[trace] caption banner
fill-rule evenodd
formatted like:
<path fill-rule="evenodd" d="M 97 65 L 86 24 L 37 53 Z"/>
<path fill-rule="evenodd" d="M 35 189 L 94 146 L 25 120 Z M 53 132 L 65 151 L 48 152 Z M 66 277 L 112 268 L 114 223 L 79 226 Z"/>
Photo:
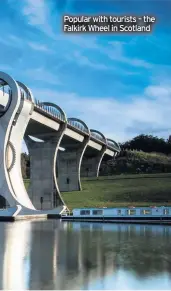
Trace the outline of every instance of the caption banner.
<path fill-rule="evenodd" d="M 95 16 L 76 16 L 66 15 L 64 16 L 63 17 L 63 31 L 65 32 L 78 33 L 76 32 L 82 33 L 86 32 L 93 33 L 93 32 L 98 33 L 98 32 L 102 33 L 111 32 L 109 33 L 134 32 L 152 32 L 153 25 L 156 21 L 156 17 L 147 15 L 141 16 L 107 16 L 103 15 Z"/>

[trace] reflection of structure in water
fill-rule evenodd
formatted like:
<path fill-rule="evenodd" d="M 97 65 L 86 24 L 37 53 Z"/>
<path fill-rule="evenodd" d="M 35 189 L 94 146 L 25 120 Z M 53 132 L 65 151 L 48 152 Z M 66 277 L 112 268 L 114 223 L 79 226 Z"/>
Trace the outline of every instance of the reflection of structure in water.
<path fill-rule="evenodd" d="M 169 242 L 171 237 L 171 229 L 169 226 L 149 225 L 140 225 L 108 224 L 99 224 L 87 223 L 87 231 L 94 233 L 101 231 L 101 252 L 106 259 L 110 258 L 111 256 L 115 259 L 113 261 L 115 269 L 119 267 L 123 269 L 129 270 L 131 268 L 138 276 L 143 277 L 149 275 L 153 272 L 158 273 L 163 272 L 167 272 L 171 273 L 171 255 L 169 250 L 170 246 Z M 82 231 L 82 223 L 73 223 L 73 227 L 76 232 Z M 86 222 L 84 225 L 84 229 L 85 231 Z M 101 230 L 98 230 L 100 226 Z"/>
<path fill-rule="evenodd" d="M 5 230 L 6 224 L 1 222 L 0 225 L 0 290 L 3 289 L 3 264 L 5 253 L 5 232 L 6 232 Z"/>
<path fill-rule="evenodd" d="M 4 209 L 9 207 L 9 203 L 8 202 L 4 197 L 0 195 L 0 209 Z"/>
<path fill-rule="evenodd" d="M 2 264 L 3 266 L 3 270 L 2 275 L 3 273 L 2 284 L 2 289 L 6 289 L 10 290 L 11 289 L 24 290 L 29 288 L 28 281 L 29 272 L 30 266 L 30 246 L 31 222 L 25 222 L 16 223 L 6 228 L 5 241 L 6 241 L 4 251 L 4 260 Z"/>
<path fill-rule="evenodd" d="M 33 267 L 32 267 L 30 271 L 29 288 L 34 290 L 37 289 L 54 289 L 54 263 L 53 265 L 55 250 L 56 252 L 57 243 L 58 243 L 55 239 L 54 225 L 52 220 L 52 224 L 47 222 L 48 221 L 44 221 L 42 222 L 34 222 L 32 225 L 32 243 L 30 255 L 30 260 Z"/>
<path fill-rule="evenodd" d="M 141 278 L 145 278 L 153 274 L 157 274 L 165 272 L 171 273 L 171 259 L 170 248 L 171 228 L 168 226 L 146 225 L 103 224 L 75 223 L 62 223 L 54 221 L 34 222 L 27 222 L 23 221 L 6 227 L 6 235 L 4 229 L 4 224 L 0 224 L 0 235 L 2 238 L 0 246 L 0 261 L 3 262 L 3 253 L 5 262 L 0 264 L 0 276 L 3 274 L 2 278 L 0 277 L 0 289 L 13 289 L 15 287 L 19 289 L 79 289 L 81 288 L 88 289 L 91 283 L 100 280 L 102 281 L 108 275 L 112 273 L 114 277 L 118 270 L 125 270 L 129 272 L 133 272 Z M 5 237 L 5 243 L 3 243 L 3 237 Z"/>

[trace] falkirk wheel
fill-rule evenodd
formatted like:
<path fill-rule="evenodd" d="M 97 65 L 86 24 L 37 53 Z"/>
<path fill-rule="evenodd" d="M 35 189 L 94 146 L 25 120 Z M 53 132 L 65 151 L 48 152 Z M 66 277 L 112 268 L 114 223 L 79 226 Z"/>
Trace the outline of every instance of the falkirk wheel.
<path fill-rule="evenodd" d="M 85 122 L 76 118 L 67 118 L 65 113 L 58 105 L 48 102 L 41 102 L 35 99 L 31 91 L 27 86 L 20 82 L 15 80 L 10 76 L 4 72 L 0 72 L 0 197 L 5 200 L 8 206 L 8 215 L 15 216 L 42 216 L 52 214 L 59 214 L 68 209 L 62 197 L 61 192 L 66 191 L 77 191 L 81 190 L 80 172 L 81 174 L 97 177 L 102 159 L 110 159 L 116 156 L 120 152 L 120 148 L 117 142 L 107 138 L 100 132 L 93 129 L 89 129 Z M 21 163 L 22 141 L 25 140 L 30 156 L 30 184 L 27 191 L 22 178 Z"/>

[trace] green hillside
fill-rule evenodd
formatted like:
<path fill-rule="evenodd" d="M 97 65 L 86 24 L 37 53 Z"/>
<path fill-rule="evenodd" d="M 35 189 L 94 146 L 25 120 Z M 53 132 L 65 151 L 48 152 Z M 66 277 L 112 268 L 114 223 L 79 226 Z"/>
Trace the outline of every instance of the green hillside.
<path fill-rule="evenodd" d="M 72 209 L 76 207 L 105 207 L 124 206 L 135 205 L 139 206 L 158 205 L 171 205 L 171 157 L 165 154 L 153 153 L 146 153 L 142 151 L 130 150 L 123 150 L 115 160 L 111 160 L 102 164 L 99 178 L 82 178 L 82 191 L 68 192 L 62 193 L 64 200 L 69 208 Z M 26 187 L 28 187 L 29 179 L 25 180 Z"/>
<path fill-rule="evenodd" d="M 123 175 L 112 177 L 101 177 L 97 179 L 86 179 L 82 180 L 82 186 L 83 190 L 74 192 L 63 192 L 62 195 L 67 205 L 70 209 L 77 207 L 104 207 L 127 206 L 132 206 L 130 205 L 138 206 L 161 205 L 171 205 L 171 174 L 146 174 L 144 175 Z"/>
<path fill-rule="evenodd" d="M 171 173 L 171 156 L 169 155 L 164 155 L 166 154 L 151 152 L 153 153 L 147 153 L 142 151 L 132 150 L 123 150 L 120 154 L 116 159 L 117 160 L 111 160 L 107 162 L 103 162 L 101 168 L 100 174 L 104 176 L 105 175 L 114 175 L 124 173 L 136 174 L 137 173 Z"/>

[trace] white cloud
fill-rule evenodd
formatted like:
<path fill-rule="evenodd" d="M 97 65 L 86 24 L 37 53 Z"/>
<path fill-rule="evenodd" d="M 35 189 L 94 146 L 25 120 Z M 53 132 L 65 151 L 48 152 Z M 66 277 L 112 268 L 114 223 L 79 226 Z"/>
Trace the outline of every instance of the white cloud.
<path fill-rule="evenodd" d="M 28 20 L 29 24 L 34 25 L 42 25 L 46 24 L 46 12 L 47 6 L 46 8 L 44 0 L 25 0 L 25 4 L 23 10 L 23 14 L 28 17 Z"/>
<path fill-rule="evenodd" d="M 57 36 L 60 40 L 71 42 L 73 44 L 83 49 L 91 49 L 95 50 L 99 49 L 99 44 L 97 42 L 97 37 L 93 37 L 93 36 L 90 37 L 86 35 L 82 36 L 78 35 L 71 35 L 67 34 L 67 36 L 63 34 L 61 34 Z"/>
<path fill-rule="evenodd" d="M 145 92 L 147 95 L 158 99 L 159 98 L 164 100 L 162 101 L 167 101 L 165 100 L 171 97 L 171 87 L 169 86 L 162 87 L 160 86 L 150 86 L 146 88 Z"/>
<path fill-rule="evenodd" d="M 68 59 L 75 62 L 81 66 L 86 66 L 94 69 L 101 70 L 110 70 L 110 67 L 109 67 L 102 63 L 99 63 L 91 61 L 90 60 L 88 57 L 82 54 L 78 51 L 74 51 L 72 55 L 71 53 L 68 57 Z"/>
<path fill-rule="evenodd" d="M 48 35 L 53 35 L 52 29 L 49 23 L 49 18 L 50 14 L 49 7 L 47 4 L 49 3 L 49 1 L 43 0 L 23 0 L 22 5 L 23 3 L 23 7 L 22 12 L 25 17 L 27 17 L 28 24 L 29 24 L 36 27 L 41 30 Z"/>
<path fill-rule="evenodd" d="M 64 43 L 68 42 L 84 51 L 85 49 L 92 50 L 96 50 L 101 53 L 107 55 L 112 61 L 119 62 L 133 66 L 148 69 L 152 67 L 152 65 L 146 61 L 138 58 L 131 58 L 126 56 L 124 51 L 124 47 L 126 47 L 127 43 L 120 41 L 110 41 L 107 46 L 103 46 L 97 43 L 98 37 L 80 36 L 76 35 L 76 36 L 67 34 L 67 36 L 60 32 L 56 30 L 55 34 L 52 27 L 50 24 L 50 9 L 52 9 L 49 2 L 44 1 L 46 0 L 26 0 L 22 1 L 25 3 L 23 10 L 23 14 L 28 18 L 28 24 L 35 26 L 43 31 L 51 38 L 56 41 L 59 41 Z M 87 58 L 87 60 L 83 61 L 90 65 Z M 99 69 L 105 66 L 100 64 Z M 55 15 L 60 19 L 59 15 Z M 128 42 L 129 44 L 132 42 Z"/>
<path fill-rule="evenodd" d="M 19 45 L 22 44 L 20 43 L 24 41 L 22 40 L 17 36 L 15 35 L 9 35 L 8 38 L 13 42 L 14 42 Z"/>
<path fill-rule="evenodd" d="M 106 48 L 101 48 L 100 51 L 101 51 L 107 55 L 112 60 L 126 64 L 136 67 L 141 67 L 147 69 L 148 69 L 152 67 L 152 64 L 144 60 L 137 58 L 127 57 L 125 56 L 124 47 L 125 46 L 128 44 L 124 42 L 113 41 L 115 42 L 109 42 L 109 46 L 110 44 L 112 46 L 112 50 L 110 47 Z"/>
<path fill-rule="evenodd" d="M 33 50 L 45 52 L 50 53 L 54 52 L 50 49 L 45 45 L 43 45 L 38 43 L 32 42 L 28 42 L 28 44 Z"/>
<path fill-rule="evenodd" d="M 17 36 L 11 34 L 7 35 L 6 35 L 5 39 L 4 37 L 0 37 L 0 43 L 1 43 L 7 46 L 19 48 L 22 48 L 24 43 L 24 40 L 22 40 Z"/>
<path fill-rule="evenodd" d="M 61 84 L 61 83 L 58 77 L 54 74 L 47 70 L 42 67 L 39 68 L 26 70 L 26 71 L 23 73 L 27 76 L 36 81 L 42 81 L 53 85 L 57 85 Z"/>
<path fill-rule="evenodd" d="M 92 62 L 90 63 L 89 59 L 83 55 L 86 50 L 89 54 L 91 50 L 92 51 L 97 51 L 97 54 L 101 53 L 99 54 L 106 56 L 110 59 L 111 67 L 112 65 L 114 69 L 115 64 L 119 64 L 120 63 L 128 65 L 133 67 L 140 68 L 149 69 L 153 68 L 153 64 L 150 63 L 144 60 L 137 57 L 131 58 L 133 57 L 127 57 L 125 51 L 128 45 L 130 46 L 131 42 L 113 41 L 109 42 L 104 45 L 102 45 L 98 42 L 98 38 L 96 37 L 91 38 L 88 36 L 83 37 L 79 36 L 75 36 L 73 35 L 71 36 L 67 35 L 67 38 L 65 35 L 59 34 L 54 38 L 60 42 L 64 42 L 65 47 L 66 46 L 65 42 L 70 42 L 73 46 L 70 51 L 70 55 L 72 55 L 72 50 L 76 49 L 75 48 L 75 47 L 79 49 L 79 52 L 77 52 L 78 58 L 76 56 L 75 61 L 80 64 L 90 66 L 98 69 L 98 65 L 100 70 L 101 69 L 105 69 L 109 67 L 104 64 L 95 64 Z M 132 74 L 138 74 L 134 72 L 133 72 Z M 127 73 L 131 74 L 131 71 Z"/>
<path fill-rule="evenodd" d="M 163 137 L 168 137 L 170 131 L 169 127 L 171 123 L 171 87 L 166 88 L 161 86 L 159 87 L 154 85 L 146 88 L 141 96 L 131 96 L 131 101 L 125 102 L 118 100 L 112 96 L 111 98 L 97 98 L 85 97 L 83 98 L 73 93 L 57 92 L 49 90 L 42 90 L 34 89 L 33 91 L 38 98 L 45 100 L 52 100 L 66 111 L 68 117 L 76 117 L 81 119 L 87 123 L 89 127 L 102 131 L 108 138 L 112 138 L 120 142 L 131 138 L 141 133 L 152 134 L 158 134 Z M 162 92 L 166 92 L 162 96 L 160 95 Z M 153 91 L 153 98 L 151 98 L 151 94 Z"/>
<path fill-rule="evenodd" d="M 70 54 L 66 54 L 65 57 L 66 61 L 65 62 L 69 60 L 69 61 L 79 65 L 80 66 L 84 67 L 88 67 L 95 70 L 100 70 L 104 71 L 105 70 L 109 71 L 109 70 L 114 72 L 118 74 L 116 75 L 137 75 L 141 73 L 126 69 L 124 69 L 120 66 L 112 63 L 109 64 L 111 65 L 106 65 L 104 61 L 99 62 L 92 61 L 88 56 L 81 53 L 82 52 L 78 50 L 76 51 L 71 51 Z"/>

